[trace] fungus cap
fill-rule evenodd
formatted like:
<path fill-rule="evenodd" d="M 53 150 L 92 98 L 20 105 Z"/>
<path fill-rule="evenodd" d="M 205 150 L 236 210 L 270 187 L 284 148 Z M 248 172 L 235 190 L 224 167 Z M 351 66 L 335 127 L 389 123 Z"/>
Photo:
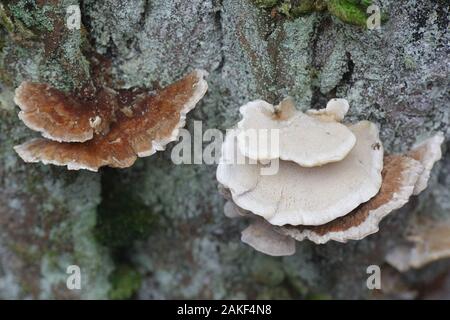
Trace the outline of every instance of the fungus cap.
<path fill-rule="evenodd" d="M 241 232 L 241 241 L 249 245 L 258 251 L 271 256 L 286 256 L 293 255 L 296 250 L 295 240 L 287 236 L 281 234 L 274 231 L 272 226 L 265 221 L 259 218 L 252 221 L 248 227 Z"/>
<path fill-rule="evenodd" d="M 236 205 L 233 201 L 229 200 L 225 203 L 223 210 L 224 210 L 224 215 L 229 218 L 233 219 L 235 218 L 239 218 L 244 217 L 249 215 L 243 210 Z"/>
<path fill-rule="evenodd" d="M 239 109 L 243 119 L 237 124 L 240 131 L 238 138 L 239 151 L 247 157 L 254 160 L 271 160 L 276 159 L 289 160 L 305 167 L 312 167 L 342 160 L 351 150 L 354 146 L 356 141 L 354 134 L 343 124 L 328 119 L 325 121 L 317 117 L 313 117 L 296 110 L 293 101 L 285 98 L 278 106 L 274 106 L 262 100 L 258 100 L 247 103 Z"/>
<path fill-rule="evenodd" d="M 308 239 L 318 244 L 322 244 L 332 240 L 340 242 L 346 242 L 349 240 L 360 240 L 371 234 L 378 232 L 379 228 L 379 224 L 382 219 L 394 210 L 399 208 L 406 204 L 413 192 L 415 184 L 423 170 L 423 166 L 417 161 L 409 157 L 397 155 L 388 155 L 384 157 L 384 165 L 382 174 L 383 178 L 382 184 L 379 192 L 371 199 L 358 207 L 348 214 L 323 225 L 311 227 L 307 226 L 288 226 L 278 227 L 277 231 L 283 234 L 290 236 L 299 241 Z"/>
<path fill-rule="evenodd" d="M 222 150 L 222 156 L 217 171 L 217 180 L 230 190 L 234 202 L 240 207 L 264 218 L 274 225 L 321 225 L 347 214 L 362 203 L 367 201 L 378 193 L 382 182 L 381 175 L 383 164 L 383 149 L 378 136 L 378 129 L 374 124 L 367 121 L 362 121 L 350 127 L 357 140 L 356 145 L 344 160 L 318 167 L 308 168 L 302 167 L 295 163 L 287 161 L 279 161 L 279 171 L 273 175 L 260 175 L 262 164 L 240 164 L 232 162 L 233 154 L 239 154 L 236 145 L 236 131 L 228 131 Z"/>
<path fill-rule="evenodd" d="M 91 98 L 83 100 L 79 98 L 65 93 L 44 83 L 23 82 L 16 90 L 14 100 L 21 110 L 18 115 L 25 125 L 31 129 L 40 132 L 44 138 L 60 142 L 83 142 L 92 139 L 95 133 L 99 133 L 106 134 L 109 130 L 109 126 L 114 117 L 118 104 L 115 91 L 108 88 L 100 88 L 96 94 L 95 99 Z"/>
<path fill-rule="evenodd" d="M 306 114 L 326 119 L 330 119 L 339 122 L 343 120 L 345 116 L 349 109 L 349 104 L 346 99 L 338 98 L 333 98 L 327 103 L 326 108 L 318 110 L 312 109 L 308 110 Z"/>
<path fill-rule="evenodd" d="M 15 147 L 16 151 L 24 161 L 67 166 L 69 170 L 85 169 L 95 171 L 102 166 L 107 166 L 123 168 L 131 166 L 137 158 L 149 156 L 157 151 L 164 150 L 166 144 L 177 139 L 180 127 L 185 125 L 186 114 L 195 107 L 207 90 L 207 84 L 204 77 L 208 74 L 204 71 L 196 70 L 178 81 L 154 93 L 131 93 L 126 90 L 120 91 L 118 97 L 119 103 L 130 103 L 132 114 L 119 112 L 115 115 L 116 119 L 112 124 L 107 134 L 95 134 L 92 139 L 84 142 L 58 142 L 45 139 L 34 139 Z"/>
<path fill-rule="evenodd" d="M 420 268 L 432 262 L 443 259 L 450 258 L 450 218 L 442 221 L 420 221 L 412 220 L 415 224 L 413 229 L 408 237 L 410 241 L 410 245 L 400 245 L 389 251 L 386 257 L 386 261 L 398 270 L 402 272 L 406 271 L 412 268 Z"/>
<path fill-rule="evenodd" d="M 414 145 L 408 155 L 413 158 L 422 163 L 424 167 L 424 171 L 420 176 L 415 187 L 414 195 L 417 195 L 425 189 L 426 189 L 434 163 L 441 159 L 442 155 L 441 146 L 444 140 L 444 137 L 442 133 L 438 133 L 432 137 Z"/>

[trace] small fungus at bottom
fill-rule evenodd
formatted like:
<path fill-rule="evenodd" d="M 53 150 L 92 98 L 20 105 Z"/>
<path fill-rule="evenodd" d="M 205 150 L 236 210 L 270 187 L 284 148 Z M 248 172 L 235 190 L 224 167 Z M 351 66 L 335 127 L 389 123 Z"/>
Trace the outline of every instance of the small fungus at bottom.
<path fill-rule="evenodd" d="M 247 228 L 242 231 L 241 236 L 241 241 L 249 245 L 259 251 L 272 256 L 285 256 L 294 254 L 296 250 L 295 240 L 290 237 L 281 234 L 274 231 L 271 225 L 260 218 L 253 220 Z"/>
<path fill-rule="evenodd" d="M 428 264 L 441 259 L 450 258 L 450 218 L 443 221 L 415 221 L 416 223 L 412 232 L 408 237 L 411 243 L 403 245 L 398 245 L 388 252 L 386 259 L 387 262 L 398 270 L 402 272 L 406 271 L 412 268 L 420 268 Z"/>

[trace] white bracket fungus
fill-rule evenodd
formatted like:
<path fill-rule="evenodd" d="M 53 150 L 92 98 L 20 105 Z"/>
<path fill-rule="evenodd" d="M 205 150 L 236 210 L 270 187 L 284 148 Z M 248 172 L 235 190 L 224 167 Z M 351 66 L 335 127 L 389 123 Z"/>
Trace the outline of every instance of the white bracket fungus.
<path fill-rule="evenodd" d="M 414 229 L 407 239 L 411 240 L 409 245 L 402 245 L 395 247 L 387 254 L 386 259 L 387 262 L 398 270 L 402 272 L 406 271 L 412 268 L 420 268 L 430 263 L 441 259 L 450 258 L 450 219 L 438 222 L 434 221 L 416 221 Z"/>
<path fill-rule="evenodd" d="M 427 186 L 430 175 L 431 170 L 435 162 L 441 159 L 442 155 L 441 146 L 444 140 L 444 137 L 442 133 L 438 133 L 432 137 L 425 140 L 413 146 L 411 150 L 407 155 L 420 162 L 424 165 L 424 170 L 417 182 L 414 191 L 414 195 L 416 195 L 423 191 Z"/>
<path fill-rule="evenodd" d="M 254 160 L 270 160 L 277 159 L 293 161 L 304 167 L 312 167 L 342 160 L 351 150 L 354 146 L 356 141 L 354 134 L 344 125 L 336 121 L 331 117 L 324 120 L 319 117 L 310 116 L 295 109 L 294 104 L 291 99 L 285 99 L 278 106 L 274 106 L 262 100 L 258 100 L 250 102 L 240 108 L 242 119 L 237 126 L 240 131 L 238 138 L 238 144 L 240 152 L 247 157 Z M 336 113 L 342 113 L 340 109 Z"/>
<path fill-rule="evenodd" d="M 357 140 L 356 145 L 345 159 L 339 162 L 331 163 L 319 167 L 307 168 L 300 166 L 296 163 L 287 161 L 280 161 L 278 174 L 272 175 L 260 175 L 261 164 L 229 164 L 221 161 L 217 170 L 217 180 L 230 190 L 234 202 L 240 207 L 264 218 L 274 225 L 282 225 L 286 224 L 297 225 L 321 225 L 346 214 L 371 198 L 378 192 L 381 185 L 381 176 L 383 153 L 377 127 L 369 122 L 363 121 L 350 127 Z M 229 152 L 235 151 L 235 142 L 234 135 L 230 133 L 225 139 L 222 157 L 227 157 Z"/>
<path fill-rule="evenodd" d="M 339 242 L 346 242 L 349 240 L 360 240 L 371 234 L 378 232 L 380 221 L 392 211 L 401 207 L 407 203 L 414 190 L 414 186 L 416 182 L 423 170 L 423 166 L 419 162 L 404 156 L 388 155 L 384 157 L 383 180 L 381 188 L 377 195 L 367 202 L 362 204 L 357 208 L 349 213 L 326 224 L 312 227 L 308 226 L 283 226 L 276 229 L 283 234 L 288 235 L 299 241 L 307 239 L 319 244 L 322 244 L 332 240 Z"/>
<path fill-rule="evenodd" d="M 224 208 L 224 215 L 227 217 L 231 219 L 235 218 L 239 218 L 244 217 L 249 215 L 245 213 L 243 209 L 239 208 L 233 201 L 229 200 L 225 203 Z"/>
<path fill-rule="evenodd" d="M 273 256 L 286 256 L 294 254 L 296 250 L 296 244 L 294 239 L 276 232 L 270 224 L 259 218 L 260 219 L 254 219 L 247 228 L 242 231 L 241 236 L 241 241 L 249 245 L 258 251 Z"/>
<path fill-rule="evenodd" d="M 341 122 L 344 118 L 349 109 L 349 102 L 345 99 L 334 98 L 329 101 L 325 109 L 316 110 L 312 109 L 307 110 L 307 114 L 327 120 L 332 120 L 336 121 Z"/>
<path fill-rule="evenodd" d="M 324 133 L 331 132 L 323 123 L 335 125 L 342 120 L 349 108 L 346 99 L 332 99 L 324 110 L 307 110 L 307 115 L 297 112 L 290 100 L 284 100 L 277 108 L 261 100 L 249 103 L 241 108 L 243 119 L 235 129 L 228 131 L 222 150 L 221 160 L 217 169 L 217 176 L 222 192 L 228 201 L 224 209 L 226 216 L 233 218 L 246 217 L 252 222 L 242 233 L 241 240 L 261 252 L 271 255 L 289 255 L 295 252 L 294 239 L 300 241 L 307 239 L 319 244 L 331 241 L 346 242 L 350 240 L 359 240 L 378 231 L 380 221 L 391 212 L 404 206 L 411 196 L 425 189 L 434 163 L 442 157 L 440 147 L 444 139 L 441 133 L 413 147 L 407 155 L 383 155 L 383 148 L 376 125 L 365 120 L 347 127 L 357 141 L 345 157 L 339 161 L 325 164 L 317 160 L 312 141 L 323 145 Z M 262 175 L 263 160 L 255 150 L 243 149 L 240 133 L 244 130 L 268 128 L 285 130 L 280 136 L 279 152 L 269 155 L 279 161 L 279 170 L 273 175 Z M 427 250 L 418 246 L 407 258 L 411 265 L 419 265 L 424 261 L 450 255 L 448 237 L 438 243 L 435 236 L 427 235 L 428 243 Z M 314 134 L 306 135 L 306 143 L 293 144 L 292 141 L 301 141 L 305 124 L 311 119 L 321 123 L 312 125 Z M 297 155 L 311 155 L 316 164 L 311 167 L 302 166 L 298 157 L 285 156 L 293 153 Z M 405 250 L 390 255 L 393 265 L 399 256 L 405 258 Z M 245 161 L 232 162 L 238 158 Z M 442 230 L 437 233 L 442 239 Z M 333 131 L 338 135 L 343 132 Z"/>

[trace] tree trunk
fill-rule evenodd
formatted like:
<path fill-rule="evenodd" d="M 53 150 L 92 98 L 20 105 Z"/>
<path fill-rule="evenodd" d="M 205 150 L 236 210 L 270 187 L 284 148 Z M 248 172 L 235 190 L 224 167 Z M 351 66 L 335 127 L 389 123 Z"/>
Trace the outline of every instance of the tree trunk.
<path fill-rule="evenodd" d="M 448 6 L 445 0 L 376 0 L 386 18 L 378 31 L 344 22 L 325 10 L 290 16 L 261 6 L 262 1 L 240 0 L 154 0 L 94 1 L 58 0 L 52 1 L 6 0 L 1 5 L 0 55 L 0 298 L 140 298 L 320 298 L 427 297 L 428 292 L 444 292 L 448 298 L 450 289 L 442 289 L 443 277 L 449 278 L 449 261 L 441 261 L 402 275 L 385 263 L 386 252 L 407 241 L 406 234 L 418 219 L 446 220 L 450 218 L 450 157 L 444 144 L 442 160 L 435 166 L 427 189 L 402 209 L 393 213 L 381 223 L 379 232 L 360 241 L 316 245 L 307 241 L 297 243 L 297 254 L 289 257 L 268 257 L 240 242 L 240 233 L 246 222 L 228 220 L 222 213 L 224 200 L 218 192 L 214 165 L 174 165 L 170 159 L 171 149 L 137 161 L 130 169 L 104 168 L 97 173 L 69 171 L 63 167 L 23 163 L 12 147 L 36 135 L 17 118 L 18 109 L 13 102 L 14 89 L 24 80 L 47 82 L 70 93 L 92 79 L 92 61 L 99 54 L 111 63 L 111 77 L 116 87 L 143 86 L 149 88 L 166 85 L 194 68 L 207 69 L 209 89 L 205 97 L 187 118 L 187 127 L 193 132 L 194 121 L 201 121 L 203 132 L 209 128 L 228 129 L 239 119 L 238 107 L 248 101 L 261 98 L 275 104 L 288 95 L 294 97 L 301 110 L 323 107 L 330 98 L 338 96 L 350 100 L 349 121 L 368 119 L 379 126 L 386 152 L 405 152 L 415 141 L 441 131 L 449 139 L 449 109 Z M 396 282 L 393 289 L 369 290 L 366 286 L 368 265 L 380 265 L 382 274 Z M 65 25 L 68 5 L 80 5 L 82 20 L 81 30 L 69 30 Z M 78 265 L 81 270 L 81 290 L 69 290 L 66 285 L 68 265 Z"/>

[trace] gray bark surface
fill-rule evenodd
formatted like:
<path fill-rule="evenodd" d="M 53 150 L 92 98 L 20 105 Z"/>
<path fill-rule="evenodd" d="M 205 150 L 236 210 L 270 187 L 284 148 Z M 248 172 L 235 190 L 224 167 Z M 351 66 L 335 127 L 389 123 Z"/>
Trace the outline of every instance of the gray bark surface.
<path fill-rule="evenodd" d="M 113 81 L 120 87 L 166 85 L 194 68 L 208 70 L 209 91 L 194 111 L 188 115 L 187 126 L 192 132 L 194 120 L 202 121 L 203 132 L 209 128 L 228 129 L 239 119 L 238 107 L 248 101 L 261 98 L 275 104 L 288 95 L 293 96 L 302 110 L 323 107 L 331 96 L 346 97 L 350 102 L 349 121 L 367 119 L 379 125 L 386 152 L 404 152 L 416 141 L 441 131 L 449 142 L 449 56 L 448 5 L 447 1 L 391 0 L 376 1 L 390 17 L 377 32 L 344 23 L 325 12 L 316 12 L 295 18 L 271 17 L 270 11 L 259 7 L 249 0 L 194 0 L 56 1 L 25 7 L 34 1 L 18 0 L 3 3 L 16 26 L 14 31 L 0 30 L 0 298 L 214 298 L 353 298 L 390 297 L 390 292 L 366 289 L 367 267 L 376 264 L 400 282 L 392 296 L 421 287 L 437 290 L 431 283 L 439 276 L 448 275 L 449 261 L 435 263 L 421 270 L 413 270 L 401 275 L 386 264 L 384 258 L 389 249 L 404 242 L 409 226 L 418 216 L 437 220 L 450 218 L 450 159 L 448 141 L 443 148 L 443 159 L 435 165 L 427 190 L 382 222 L 378 233 L 356 242 L 316 245 L 306 241 L 298 244 L 295 256 L 279 258 L 266 256 L 240 242 L 240 232 L 247 223 L 228 219 L 222 213 L 224 200 L 217 190 L 214 165 L 174 165 L 170 159 L 171 149 L 137 161 L 133 167 L 121 170 L 105 168 L 98 173 L 68 171 L 64 168 L 37 164 L 25 164 L 11 148 L 37 134 L 24 126 L 17 117 L 18 109 L 12 101 L 14 88 L 24 80 L 48 82 L 66 91 L 72 90 L 90 78 L 89 52 L 96 51 L 111 60 Z M 65 17 L 65 8 L 71 4 L 80 4 L 83 21 L 82 32 L 67 30 L 60 26 Z M 66 267 L 73 263 L 82 269 L 82 290 L 71 291 L 66 288 Z M 35 37 L 26 38 L 17 21 L 33 32 Z"/>

